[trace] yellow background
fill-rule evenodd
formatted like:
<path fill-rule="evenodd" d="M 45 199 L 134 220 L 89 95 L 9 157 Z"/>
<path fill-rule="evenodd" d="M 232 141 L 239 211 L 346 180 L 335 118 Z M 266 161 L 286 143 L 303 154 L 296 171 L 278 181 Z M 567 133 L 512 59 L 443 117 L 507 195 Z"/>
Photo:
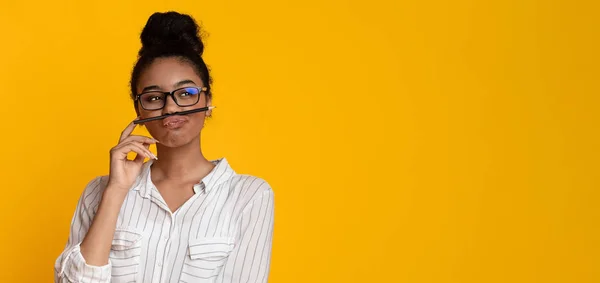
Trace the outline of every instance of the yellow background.
<path fill-rule="evenodd" d="M 3 1 L 0 5 L 1 167 L 0 196 L 1 233 L 0 282 L 51 282 L 54 261 L 66 243 L 71 217 L 81 190 L 92 177 L 108 173 L 108 150 L 115 144 L 122 129 L 135 117 L 126 86 L 139 44 L 138 35 L 151 12 L 174 9 L 194 15 L 208 32 L 205 59 L 213 69 L 216 110 L 203 135 L 203 148 L 208 158 L 227 157 L 236 171 L 264 177 L 276 191 L 276 216 L 271 282 L 600 282 L 599 206 L 599 38 L 598 1 L 535 1 L 529 0 L 457 1 L 382 0 L 360 1 L 80 1 Z"/>

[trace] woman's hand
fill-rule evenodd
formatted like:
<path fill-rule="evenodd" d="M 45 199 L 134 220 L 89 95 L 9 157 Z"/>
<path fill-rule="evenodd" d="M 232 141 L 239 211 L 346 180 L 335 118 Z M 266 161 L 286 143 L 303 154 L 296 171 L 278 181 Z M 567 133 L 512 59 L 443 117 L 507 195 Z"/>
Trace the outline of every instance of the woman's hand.
<path fill-rule="evenodd" d="M 135 181 L 141 170 L 145 158 L 157 159 L 156 157 L 149 149 L 150 144 L 154 144 L 158 142 L 157 140 L 142 136 L 132 136 L 131 134 L 136 126 L 132 121 L 124 130 L 121 135 L 118 144 L 110 150 L 110 165 L 109 178 L 107 187 L 120 190 L 128 191 Z M 134 152 L 138 155 L 132 160 L 127 159 L 128 152 Z"/>

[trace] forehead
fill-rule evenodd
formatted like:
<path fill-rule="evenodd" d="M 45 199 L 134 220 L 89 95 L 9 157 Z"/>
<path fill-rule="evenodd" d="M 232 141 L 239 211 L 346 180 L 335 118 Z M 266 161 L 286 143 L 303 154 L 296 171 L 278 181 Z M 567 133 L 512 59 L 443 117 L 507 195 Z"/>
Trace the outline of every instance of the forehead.
<path fill-rule="evenodd" d="M 153 61 L 153 63 L 146 67 L 141 74 L 136 87 L 138 91 L 148 86 L 157 86 L 163 90 L 170 90 L 179 82 L 186 80 L 194 81 L 198 86 L 202 85 L 201 79 L 197 74 L 192 65 L 188 62 L 179 58 L 173 57 L 167 58 L 158 58 Z"/>

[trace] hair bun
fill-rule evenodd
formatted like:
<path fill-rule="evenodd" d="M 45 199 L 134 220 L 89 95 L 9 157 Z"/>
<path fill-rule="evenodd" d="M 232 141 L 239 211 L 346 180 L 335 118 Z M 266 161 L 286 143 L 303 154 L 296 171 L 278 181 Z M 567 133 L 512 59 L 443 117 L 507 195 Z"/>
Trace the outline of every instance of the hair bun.
<path fill-rule="evenodd" d="M 139 53 L 140 55 L 149 50 L 161 49 L 165 48 L 174 49 L 190 49 L 202 56 L 204 46 L 199 35 L 199 28 L 196 22 L 191 16 L 171 11 L 172 12 L 156 12 L 150 16 L 140 36 L 142 47 Z"/>

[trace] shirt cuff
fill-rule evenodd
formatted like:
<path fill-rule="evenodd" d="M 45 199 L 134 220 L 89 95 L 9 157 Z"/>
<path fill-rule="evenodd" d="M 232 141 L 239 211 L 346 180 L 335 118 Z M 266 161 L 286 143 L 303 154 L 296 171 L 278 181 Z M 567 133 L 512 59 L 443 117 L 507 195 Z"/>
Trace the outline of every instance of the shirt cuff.
<path fill-rule="evenodd" d="M 111 265 L 110 260 L 107 265 L 101 266 L 96 266 L 88 265 L 80 251 L 80 245 L 78 244 L 73 247 L 71 251 L 63 262 L 59 276 L 68 279 L 68 282 L 87 283 L 110 283 L 111 275 Z"/>

